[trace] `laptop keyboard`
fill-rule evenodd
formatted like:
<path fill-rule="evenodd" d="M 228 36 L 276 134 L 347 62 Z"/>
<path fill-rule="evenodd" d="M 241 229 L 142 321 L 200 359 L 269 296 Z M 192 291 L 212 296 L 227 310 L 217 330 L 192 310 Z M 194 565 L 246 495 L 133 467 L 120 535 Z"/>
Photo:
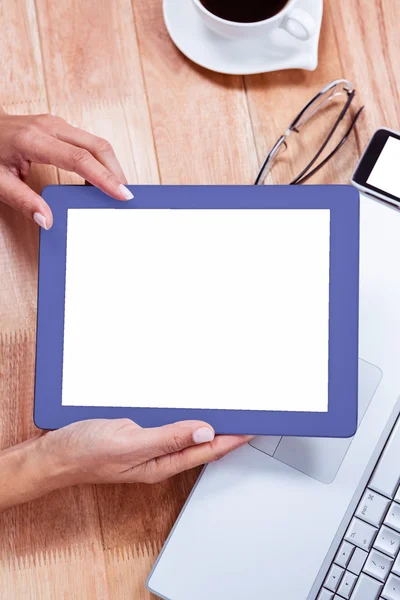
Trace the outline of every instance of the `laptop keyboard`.
<path fill-rule="evenodd" d="M 389 438 L 349 525 L 332 565 L 329 570 L 319 594 L 316 600 L 400 600 L 400 429 L 400 418 Z"/>

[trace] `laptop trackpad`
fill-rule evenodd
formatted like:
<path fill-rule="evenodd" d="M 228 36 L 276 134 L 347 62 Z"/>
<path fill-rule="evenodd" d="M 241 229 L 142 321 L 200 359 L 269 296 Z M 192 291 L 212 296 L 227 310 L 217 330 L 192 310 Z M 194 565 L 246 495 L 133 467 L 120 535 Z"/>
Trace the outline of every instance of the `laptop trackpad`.
<path fill-rule="evenodd" d="M 266 452 L 276 459 L 324 483 L 332 483 L 349 448 L 353 438 L 316 438 L 294 437 L 283 437 L 278 444 L 277 438 L 273 438 L 276 445 L 274 452 Z M 358 424 L 359 426 L 383 375 L 379 368 L 362 360 L 359 360 L 359 386 L 358 409 Z M 251 443 L 252 447 L 265 451 L 261 442 L 262 438 L 255 438 Z"/>

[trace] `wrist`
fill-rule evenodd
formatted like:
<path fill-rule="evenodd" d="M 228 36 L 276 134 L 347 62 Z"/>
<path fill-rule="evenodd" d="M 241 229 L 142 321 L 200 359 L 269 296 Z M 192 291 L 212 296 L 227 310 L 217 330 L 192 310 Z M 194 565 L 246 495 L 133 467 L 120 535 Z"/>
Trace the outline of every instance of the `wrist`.
<path fill-rule="evenodd" d="M 43 467 L 49 486 L 54 487 L 54 489 L 58 489 L 72 485 L 77 483 L 75 475 L 75 471 L 72 463 L 66 455 L 60 451 L 53 435 L 58 432 L 48 432 L 38 437 L 35 449 L 36 461 Z"/>
<path fill-rule="evenodd" d="M 62 467 L 49 456 L 44 455 L 41 451 L 42 437 L 36 437 L 0 453 L 0 511 L 5 510 L 15 505 L 30 501 L 50 492 L 65 486 L 65 474 Z"/>

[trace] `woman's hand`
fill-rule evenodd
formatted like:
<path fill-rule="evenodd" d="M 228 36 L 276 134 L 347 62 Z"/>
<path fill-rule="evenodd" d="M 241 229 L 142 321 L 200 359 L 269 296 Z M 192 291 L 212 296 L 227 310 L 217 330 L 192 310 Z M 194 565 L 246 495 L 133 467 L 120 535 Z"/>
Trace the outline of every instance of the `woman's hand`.
<path fill-rule="evenodd" d="M 133 197 L 125 185 L 126 179 L 111 145 L 105 140 L 70 125 L 62 119 L 51 115 L 17 116 L 5 114 L 0 107 L 0 200 L 20 211 L 27 217 L 34 219 L 42 228 L 49 229 L 53 222 L 51 210 L 44 200 L 24 183 L 29 172 L 31 163 L 48 164 L 69 171 L 73 171 L 114 198 L 127 201 Z"/>
<path fill-rule="evenodd" d="M 210 425 L 200 421 L 185 421 L 161 427 L 144 429 L 129 419 L 107 420 L 99 419 L 74 423 L 62 429 L 44 434 L 38 445 L 38 451 L 44 464 L 51 462 L 51 470 L 59 473 L 62 481 L 68 484 L 85 483 L 127 483 L 138 482 L 153 483 L 161 481 L 181 472 L 203 464 L 217 460 L 249 440 L 252 436 L 216 436 Z"/>
<path fill-rule="evenodd" d="M 110 420 L 99 419 L 75 423 L 58 430 L 45 433 L 0 453 L 0 512 L 17 504 L 32 500 L 54 490 L 68 486 L 83 483 L 131 483 L 135 482 L 156 483 L 188 469 L 217 460 L 249 441 L 251 436 L 215 436 L 211 426 L 201 421 L 185 421 L 157 428 L 144 429 L 128 419 Z"/>

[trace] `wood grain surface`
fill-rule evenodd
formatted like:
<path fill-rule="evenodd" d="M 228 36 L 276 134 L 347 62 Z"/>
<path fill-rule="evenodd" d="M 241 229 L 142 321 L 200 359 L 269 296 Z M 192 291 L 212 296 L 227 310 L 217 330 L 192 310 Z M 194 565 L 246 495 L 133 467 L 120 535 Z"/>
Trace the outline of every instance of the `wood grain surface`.
<path fill-rule="evenodd" d="M 375 128 L 384 125 L 400 129 L 399 81 L 400 73 L 398 24 L 400 20 L 400 3 L 394 0 L 325 0 L 318 67 L 314 72 L 290 71 L 246 77 L 218 75 L 190 63 L 171 43 L 162 20 L 162 0 L 0 0 L 0 103 L 9 112 L 25 114 L 49 111 L 110 140 L 114 146 L 130 183 L 252 183 L 263 156 L 308 99 L 330 80 L 346 76 L 357 88 L 356 106 L 367 106 L 352 137 L 338 155 L 312 182 L 346 183 L 360 153 Z M 199 472 L 195 471 L 174 478 L 161 485 L 82 486 L 64 490 L 0 515 L 0 600 L 91 600 L 149 600 L 144 581 L 173 523 Z M 0 448 L 6 448 L 33 435 L 32 417 L 37 279 L 38 228 L 5 206 L 0 206 Z M 271 175 L 271 182 L 286 183 L 323 136 L 330 114 L 319 116 L 313 130 L 286 153 Z M 49 183 L 80 181 L 77 177 L 50 167 L 34 168 L 30 184 L 37 190 Z"/>

